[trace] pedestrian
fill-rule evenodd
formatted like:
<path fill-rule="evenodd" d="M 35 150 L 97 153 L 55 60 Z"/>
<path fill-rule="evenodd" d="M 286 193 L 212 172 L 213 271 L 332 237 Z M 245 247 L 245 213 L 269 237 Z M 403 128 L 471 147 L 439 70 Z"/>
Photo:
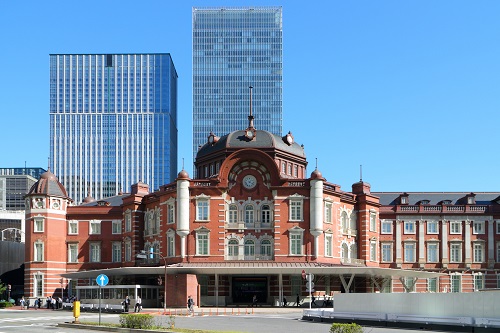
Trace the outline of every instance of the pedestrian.
<path fill-rule="evenodd" d="M 140 312 L 142 308 L 142 301 L 140 296 L 137 296 L 135 303 L 134 312 Z"/>
<path fill-rule="evenodd" d="M 285 296 L 283 298 L 283 307 L 286 307 L 287 305 L 287 300 Z"/>
<path fill-rule="evenodd" d="M 297 294 L 296 299 L 296 306 L 299 307 L 300 305 L 300 299 L 299 294 Z"/>
<path fill-rule="evenodd" d="M 25 308 L 25 300 L 23 295 L 22 298 L 20 300 L 20 305 L 22 310 L 26 309 Z"/>
<path fill-rule="evenodd" d="M 130 299 L 128 295 L 127 295 L 123 302 L 122 303 L 122 304 L 124 308 L 124 312 L 128 313 L 130 304 Z"/>
<path fill-rule="evenodd" d="M 38 298 L 38 309 L 42 308 L 41 307 L 41 305 L 42 301 L 41 298 Z"/>
<path fill-rule="evenodd" d="M 48 310 L 51 306 L 51 298 L 49 295 L 46 300 L 46 307 Z"/>
<path fill-rule="evenodd" d="M 317 304 L 315 302 L 316 299 L 314 295 L 312 295 L 312 300 L 311 304 L 315 306 L 317 306 Z"/>
<path fill-rule="evenodd" d="M 187 306 L 188 308 L 189 314 L 194 316 L 194 301 L 191 296 L 192 295 L 188 296 Z"/>
<path fill-rule="evenodd" d="M 55 297 L 51 297 L 51 306 L 52 310 L 56 310 L 57 305 L 57 301 Z"/>
<path fill-rule="evenodd" d="M 252 307 L 256 307 L 257 303 L 257 297 L 254 293 L 252 301 Z"/>

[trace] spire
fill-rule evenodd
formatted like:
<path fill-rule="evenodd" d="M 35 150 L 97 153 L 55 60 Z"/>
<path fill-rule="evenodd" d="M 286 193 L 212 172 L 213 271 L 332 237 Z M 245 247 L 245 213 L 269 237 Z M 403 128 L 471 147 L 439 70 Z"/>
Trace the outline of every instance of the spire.
<path fill-rule="evenodd" d="M 360 165 L 360 182 L 362 182 L 362 165 Z"/>
<path fill-rule="evenodd" d="M 248 117 L 249 123 L 249 124 L 248 128 L 252 129 L 254 128 L 254 124 L 253 123 L 254 117 L 252 113 L 252 91 L 253 87 L 251 86 L 249 86 L 250 94 L 250 113 Z"/>

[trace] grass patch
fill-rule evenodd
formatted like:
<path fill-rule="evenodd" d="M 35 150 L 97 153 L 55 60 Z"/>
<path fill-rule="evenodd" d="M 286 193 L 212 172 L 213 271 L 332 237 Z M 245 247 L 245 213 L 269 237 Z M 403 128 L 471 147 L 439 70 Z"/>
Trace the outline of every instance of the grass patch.
<path fill-rule="evenodd" d="M 148 330 L 163 332 L 172 332 L 173 329 L 177 333 L 244 333 L 241 331 L 223 331 L 213 330 L 191 329 L 187 329 L 175 327 L 176 328 L 170 327 L 160 326 L 155 325 Z M 101 323 L 100 327 L 101 326 L 115 328 L 122 328 L 121 324 L 105 323 Z M 80 321 L 80 325 L 99 326 L 98 322 Z"/>

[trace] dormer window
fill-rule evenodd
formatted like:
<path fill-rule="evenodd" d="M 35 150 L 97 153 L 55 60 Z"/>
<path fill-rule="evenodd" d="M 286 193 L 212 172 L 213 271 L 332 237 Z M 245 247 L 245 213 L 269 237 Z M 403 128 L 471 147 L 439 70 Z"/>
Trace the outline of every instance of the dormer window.
<path fill-rule="evenodd" d="M 449 205 L 451 204 L 451 200 L 443 200 L 438 204 L 445 205 Z"/>
<path fill-rule="evenodd" d="M 405 205 L 409 203 L 408 193 L 404 193 L 400 195 L 400 203 L 401 205 Z"/>
<path fill-rule="evenodd" d="M 421 200 L 416 204 L 421 205 L 428 205 L 430 202 L 430 200 Z"/>
<path fill-rule="evenodd" d="M 468 205 L 474 205 L 475 203 L 475 194 L 471 192 L 471 193 L 466 196 L 467 200 L 468 201 L 466 201 Z"/>

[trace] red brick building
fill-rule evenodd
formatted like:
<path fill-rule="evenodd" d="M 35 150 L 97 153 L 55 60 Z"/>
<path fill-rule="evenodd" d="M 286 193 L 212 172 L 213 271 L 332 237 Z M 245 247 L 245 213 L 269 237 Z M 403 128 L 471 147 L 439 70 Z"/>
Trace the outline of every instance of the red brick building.
<path fill-rule="evenodd" d="M 103 290 L 103 297 L 117 303 L 126 295 L 141 295 L 145 306 L 157 306 L 166 281 L 167 306 L 185 306 L 186 295 L 193 295 L 197 305 L 249 304 L 255 294 L 261 304 L 277 305 L 285 297 L 290 302 L 308 295 L 301 273 L 314 273 L 314 292 L 321 295 L 338 292 L 464 291 L 497 286 L 497 278 L 500 228 L 497 224 L 499 194 L 448 194 L 418 194 L 371 193 L 370 185 L 362 181 L 353 184 L 350 192 L 344 191 L 338 185 L 328 182 L 318 170 L 306 174 L 307 162 L 303 146 L 295 142 L 291 132 L 282 137 L 255 129 L 250 118 L 249 128 L 220 137 L 211 133 L 197 155 L 195 163 L 196 177 L 192 178 L 183 169 L 176 181 L 151 192 L 146 183 L 132 185 L 131 192 L 96 202 L 90 196 L 78 205 L 68 198 L 64 188 L 50 171 L 44 174 L 26 197 L 26 253 L 25 292 L 27 296 L 78 295 L 85 303 L 97 298 L 96 276 L 106 274 L 111 281 Z M 141 251 L 151 253 L 146 260 L 137 258 Z M 457 247 L 453 244 L 461 244 L 461 258 L 457 257 Z M 468 200 L 480 196 L 482 201 Z M 484 278 L 481 285 L 478 276 Z"/>

